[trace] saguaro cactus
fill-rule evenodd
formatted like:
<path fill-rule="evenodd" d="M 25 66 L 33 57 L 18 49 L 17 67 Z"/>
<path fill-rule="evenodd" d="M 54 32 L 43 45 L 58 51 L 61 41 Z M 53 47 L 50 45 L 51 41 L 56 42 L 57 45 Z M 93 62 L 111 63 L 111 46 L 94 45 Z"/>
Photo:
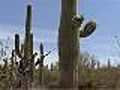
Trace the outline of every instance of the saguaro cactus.
<path fill-rule="evenodd" d="M 28 65 L 26 65 L 30 63 L 28 63 L 29 61 L 30 59 L 31 61 L 32 51 L 33 53 L 32 49 L 33 51 L 32 47 L 33 49 L 33 44 L 31 43 L 33 43 L 32 39 L 33 41 L 33 36 L 31 36 L 31 27 L 32 13 L 32 7 L 29 3 L 27 6 L 27 12 L 26 21 L 25 30 L 25 34 L 24 49 L 24 50 L 23 64 L 25 64 L 22 66 L 26 66 L 24 65 L 30 66 Z M 29 82 L 32 80 L 30 80 L 32 77 L 31 78 L 32 72 L 30 76 L 30 73 L 24 72 L 25 73 L 24 78 L 24 82 L 22 83 L 27 85 L 22 86 L 24 87 L 22 88 L 27 90 L 28 89 L 28 85 L 32 82 Z M 26 71 L 26 68 L 24 68 L 24 71 Z M 31 69 L 32 70 L 28 72 L 30 72 L 34 71 Z M 31 77 L 28 77 L 29 76 Z"/>
<path fill-rule="evenodd" d="M 79 30 L 84 19 L 83 16 L 78 17 L 76 14 L 76 0 L 61 0 L 62 5 L 61 8 L 62 6 L 61 16 L 59 32 L 59 38 L 58 42 L 59 50 L 59 59 L 60 63 L 59 61 L 60 75 L 60 87 L 67 88 L 72 88 L 76 87 L 77 83 L 77 79 L 76 66 L 78 58 L 79 52 L 79 37 L 81 38 L 89 36 L 89 35 L 93 33 L 96 27 L 96 23 L 92 21 L 88 22 L 84 27 L 84 28 L 81 29 L 83 30 Z"/>
<path fill-rule="evenodd" d="M 23 82 L 23 89 L 26 90 L 28 89 L 28 85 L 31 86 L 31 82 L 33 81 L 33 75 L 34 63 L 34 59 L 37 54 L 35 54 L 37 53 L 33 54 L 33 34 L 31 32 L 31 26 L 32 12 L 32 8 L 31 4 L 28 4 L 27 7 L 27 14 L 26 18 L 25 33 L 25 37 L 24 44 L 21 45 L 21 51 L 19 48 L 20 41 L 19 36 L 17 33 L 15 36 L 15 51 L 19 58 L 21 58 L 20 64 L 19 65 L 19 69 L 20 73 L 24 74 L 23 75 L 23 80 L 22 78 Z"/>
<path fill-rule="evenodd" d="M 109 65 L 107 66 L 109 70 L 111 67 L 111 62 L 109 58 L 107 64 Z"/>
<path fill-rule="evenodd" d="M 39 82 L 42 86 L 44 80 L 43 79 L 43 72 L 44 64 L 43 66 L 44 62 L 44 57 L 45 59 L 44 52 L 44 48 L 42 42 L 40 45 L 40 53 L 39 66 Z"/>
<path fill-rule="evenodd" d="M 43 71 L 44 67 L 44 63 L 45 57 L 49 55 L 51 52 L 50 50 L 49 52 L 45 54 L 44 51 L 44 47 L 42 43 L 40 45 L 40 49 L 39 47 L 40 51 L 40 56 L 37 61 L 36 64 L 37 66 L 39 63 L 39 84 L 42 85 L 44 84 L 43 80 L 44 81 L 43 73 L 45 73 Z"/>
<path fill-rule="evenodd" d="M 31 39 L 32 41 L 31 37 L 32 39 L 31 34 L 31 21 L 32 17 L 31 19 L 32 15 L 32 7 L 33 6 L 29 5 L 27 7 L 27 15 L 26 20 L 26 24 L 25 28 L 26 26 L 25 31 L 25 35 L 24 48 L 24 59 L 29 60 L 31 55 L 31 48 L 30 50 L 31 46 Z"/>
<path fill-rule="evenodd" d="M 60 75 L 60 87 L 67 88 L 73 88 L 75 85 L 75 80 L 76 82 L 75 77 L 76 77 L 75 74 L 75 68 L 77 61 L 79 53 L 79 36 L 77 28 L 74 28 L 73 30 L 72 23 L 72 19 L 73 15 L 76 15 L 76 0 L 61 0 L 62 2 L 62 8 L 61 19 L 59 31 L 59 57 L 60 63 L 59 61 Z"/>
<path fill-rule="evenodd" d="M 101 62 L 97 61 L 97 69 L 100 69 L 100 63 Z"/>

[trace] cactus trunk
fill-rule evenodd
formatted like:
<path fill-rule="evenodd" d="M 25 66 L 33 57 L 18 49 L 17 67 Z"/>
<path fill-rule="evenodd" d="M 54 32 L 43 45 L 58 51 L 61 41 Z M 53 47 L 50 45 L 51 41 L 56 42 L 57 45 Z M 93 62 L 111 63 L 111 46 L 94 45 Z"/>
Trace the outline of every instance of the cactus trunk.
<path fill-rule="evenodd" d="M 79 51 L 79 33 L 77 29 L 78 28 L 73 28 L 72 25 L 72 18 L 75 14 L 76 16 L 76 0 L 61 0 L 62 2 L 62 7 L 61 18 L 59 32 L 59 58 L 60 64 L 59 62 L 60 72 L 60 87 L 67 88 L 72 88 L 76 87 L 77 84 L 76 83 L 77 76 L 76 73 L 76 63 L 78 59 Z"/>
<path fill-rule="evenodd" d="M 34 65 L 34 59 L 32 58 L 33 52 L 33 34 L 31 34 L 30 37 L 30 50 L 31 54 L 30 65 L 30 86 L 32 86 L 33 79 L 33 75 Z"/>
<path fill-rule="evenodd" d="M 31 42 L 31 39 L 30 41 L 31 37 L 30 39 L 31 35 L 31 21 L 32 11 L 32 7 L 33 6 L 29 5 L 27 7 L 27 13 L 26 22 L 25 35 L 24 49 L 24 57 L 27 61 L 28 60 L 30 59 L 31 51 L 30 53 L 31 49 L 31 44 L 30 46 Z"/>
<path fill-rule="evenodd" d="M 28 65 L 29 60 L 31 60 L 31 58 L 33 51 L 33 39 L 32 41 L 33 37 L 31 33 L 31 21 L 32 17 L 31 19 L 32 15 L 32 6 L 31 5 L 27 5 L 27 12 L 26 21 L 25 32 L 25 36 L 24 49 L 24 64 L 28 66 L 27 63 Z M 25 72 L 24 79 L 23 89 L 28 90 L 28 88 L 30 85 L 30 80 L 32 73 L 30 76 L 30 73 Z M 26 68 L 25 69 L 26 71 Z"/>

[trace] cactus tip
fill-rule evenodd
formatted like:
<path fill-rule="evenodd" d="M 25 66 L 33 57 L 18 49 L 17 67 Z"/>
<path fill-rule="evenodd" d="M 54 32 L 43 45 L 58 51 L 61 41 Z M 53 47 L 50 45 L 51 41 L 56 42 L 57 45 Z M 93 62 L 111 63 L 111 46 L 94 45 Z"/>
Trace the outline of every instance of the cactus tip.
<path fill-rule="evenodd" d="M 32 4 L 32 0 L 27 0 L 27 4 L 30 5 Z"/>
<path fill-rule="evenodd" d="M 94 19 L 93 19 L 89 22 L 96 24 L 96 20 Z"/>

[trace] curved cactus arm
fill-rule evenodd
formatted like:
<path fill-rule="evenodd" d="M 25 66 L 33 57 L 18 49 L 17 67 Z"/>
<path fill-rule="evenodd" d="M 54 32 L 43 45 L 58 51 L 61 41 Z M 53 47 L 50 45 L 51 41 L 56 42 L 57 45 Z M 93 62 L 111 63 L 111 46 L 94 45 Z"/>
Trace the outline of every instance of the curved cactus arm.
<path fill-rule="evenodd" d="M 85 25 L 80 31 L 80 36 L 79 34 L 80 38 L 85 38 L 91 35 L 96 29 L 96 22 L 92 20 L 90 21 L 86 24 Z"/>

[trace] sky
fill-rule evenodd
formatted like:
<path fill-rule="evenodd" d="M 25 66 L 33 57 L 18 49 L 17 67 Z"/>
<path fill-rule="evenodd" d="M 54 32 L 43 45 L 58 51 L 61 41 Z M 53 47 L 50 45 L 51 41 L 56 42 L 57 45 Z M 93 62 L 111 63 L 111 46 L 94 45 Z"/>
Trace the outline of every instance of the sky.
<path fill-rule="evenodd" d="M 79 15 L 80 13 L 84 15 L 85 19 L 85 23 L 92 19 L 95 19 L 97 23 L 97 28 L 95 32 L 90 36 L 89 37 L 84 39 L 80 39 L 80 50 L 82 51 L 86 51 L 92 55 L 94 54 L 99 61 L 104 64 L 107 63 L 108 58 L 110 58 L 113 64 L 120 63 L 119 59 L 120 57 L 120 50 L 117 46 L 116 41 L 114 37 L 115 35 L 120 36 L 119 28 L 120 24 L 120 11 L 119 13 L 120 7 L 120 0 L 78 0 L 78 11 Z M 46 58 L 45 62 L 48 63 L 54 62 L 59 59 L 58 58 L 57 41 L 59 24 L 60 20 L 61 4 L 61 0 L 30 0 L 32 1 L 33 9 L 32 28 L 32 30 L 34 34 L 34 38 L 35 44 L 34 46 L 35 50 L 38 50 L 39 43 L 43 42 L 45 49 L 46 53 L 54 48 L 56 49 Z M 13 47 L 14 41 L 13 43 L 14 35 L 15 33 L 19 33 L 21 36 L 21 41 L 23 42 L 24 31 L 26 12 L 26 6 L 28 1 L 26 0 L 0 0 L 0 40 L 3 41 L 7 40 L 8 36 L 9 37 L 11 38 L 9 39 L 13 41 L 9 44 Z"/>

